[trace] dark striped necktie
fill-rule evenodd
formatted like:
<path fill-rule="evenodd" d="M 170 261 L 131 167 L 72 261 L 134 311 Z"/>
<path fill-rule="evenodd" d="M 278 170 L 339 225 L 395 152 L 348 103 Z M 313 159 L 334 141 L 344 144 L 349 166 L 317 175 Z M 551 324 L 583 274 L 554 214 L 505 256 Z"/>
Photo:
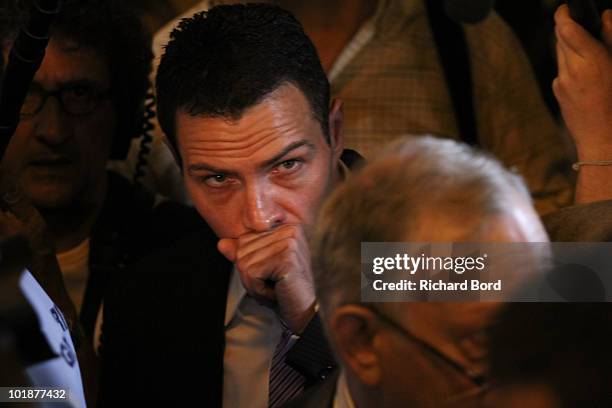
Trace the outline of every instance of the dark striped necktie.
<path fill-rule="evenodd" d="M 285 361 L 285 357 L 287 353 L 291 348 L 293 342 L 292 341 L 291 333 L 288 329 L 284 329 L 279 342 L 274 353 L 271 365 L 269 387 L 269 408 L 277 408 L 282 406 L 282 405 L 298 395 L 303 391 L 305 380 L 304 376 L 290 366 Z"/>

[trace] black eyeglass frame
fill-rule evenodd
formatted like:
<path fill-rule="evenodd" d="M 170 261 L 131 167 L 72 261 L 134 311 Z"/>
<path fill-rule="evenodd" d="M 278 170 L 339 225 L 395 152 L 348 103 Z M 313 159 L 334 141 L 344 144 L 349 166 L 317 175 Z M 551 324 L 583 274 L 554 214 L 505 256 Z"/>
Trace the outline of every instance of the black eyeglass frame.
<path fill-rule="evenodd" d="M 372 305 L 368 304 L 358 304 L 361 306 L 369 310 L 379 318 L 384 323 L 392 328 L 428 352 L 454 369 L 458 374 L 467 379 L 477 388 L 483 391 L 489 388 L 489 385 L 486 376 L 482 375 L 475 375 L 471 373 L 464 367 L 430 344 L 382 313 Z"/>
<path fill-rule="evenodd" d="M 93 92 L 93 97 L 92 106 L 82 111 L 76 111 L 72 109 L 67 109 L 64 97 L 62 97 L 63 93 L 73 89 L 82 84 L 75 84 L 77 85 L 72 85 L 61 87 L 54 91 L 48 91 L 41 88 L 36 91 L 41 97 L 40 101 L 36 109 L 34 109 L 30 112 L 20 112 L 20 119 L 27 119 L 33 117 L 42 111 L 49 97 L 54 97 L 59 103 L 62 111 L 72 116 L 85 116 L 95 112 L 103 101 L 109 99 L 111 95 L 110 89 L 103 91 L 99 91 L 94 87 L 90 87 Z M 30 95 L 29 93 L 26 100 Z M 24 101 L 24 107 L 26 102 Z"/>

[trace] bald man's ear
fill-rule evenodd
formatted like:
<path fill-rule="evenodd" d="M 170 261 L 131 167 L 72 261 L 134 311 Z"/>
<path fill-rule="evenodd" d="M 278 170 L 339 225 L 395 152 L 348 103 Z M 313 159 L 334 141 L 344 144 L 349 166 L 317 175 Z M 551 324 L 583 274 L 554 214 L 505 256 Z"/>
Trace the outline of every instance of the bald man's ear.
<path fill-rule="evenodd" d="M 343 102 L 338 99 L 334 99 L 332 102 L 329 113 L 329 132 L 330 144 L 332 151 L 334 161 L 339 160 L 344 148 L 344 139 L 343 135 L 344 127 L 344 121 Z"/>
<path fill-rule="evenodd" d="M 382 372 L 381 361 L 374 344 L 375 339 L 379 325 L 375 316 L 371 311 L 363 307 L 355 305 L 344 305 L 334 310 L 329 319 L 329 330 L 332 340 L 345 368 L 351 372 L 361 383 L 367 386 L 375 386 L 379 384 L 382 378 Z"/>

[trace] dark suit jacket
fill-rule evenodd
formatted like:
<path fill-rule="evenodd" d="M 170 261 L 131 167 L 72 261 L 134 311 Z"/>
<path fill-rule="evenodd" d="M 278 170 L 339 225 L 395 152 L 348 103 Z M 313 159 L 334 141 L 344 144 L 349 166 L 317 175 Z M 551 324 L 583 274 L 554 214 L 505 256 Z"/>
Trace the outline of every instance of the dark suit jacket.
<path fill-rule="evenodd" d="M 90 237 L 89 275 L 80 312 L 80 320 L 86 334 L 90 339 L 93 334 L 96 318 L 112 276 L 148 254 L 166 246 L 188 233 L 198 229 L 205 225 L 195 210 L 175 203 L 167 202 L 156 207 L 153 206 L 153 197 L 142 190 L 136 188 L 123 177 L 113 172 L 108 172 L 108 190 L 100 213 L 92 230 Z"/>
<path fill-rule="evenodd" d="M 203 406 L 221 406 L 224 334 L 224 318 L 228 279 L 231 265 L 216 249 L 216 240 L 210 229 L 203 229 L 176 242 L 167 248 L 145 258 L 121 275 L 113 277 L 113 282 L 105 300 L 102 342 L 102 368 L 101 401 L 104 406 L 123 406 L 129 401 L 157 405 L 171 402 L 174 407 L 193 400 L 201 402 Z"/>

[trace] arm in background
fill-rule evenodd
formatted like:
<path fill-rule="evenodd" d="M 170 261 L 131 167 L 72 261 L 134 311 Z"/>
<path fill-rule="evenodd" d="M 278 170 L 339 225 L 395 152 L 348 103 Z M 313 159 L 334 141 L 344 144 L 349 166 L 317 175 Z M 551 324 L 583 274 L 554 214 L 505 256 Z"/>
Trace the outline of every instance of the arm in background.
<path fill-rule="evenodd" d="M 568 7 L 564 5 L 559 8 L 555 14 L 557 44 L 558 76 L 553 83 L 553 89 L 562 111 L 563 117 L 575 143 L 579 162 L 575 166 L 578 170 L 578 176 L 575 199 L 577 204 L 581 204 L 608 199 L 612 199 L 612 10 L 608 10 L 602 14 L 602 41 L 598 41 L 577 23 L 571 19 Z M 595 162 L 600 164 L 587 164 Z"/>

